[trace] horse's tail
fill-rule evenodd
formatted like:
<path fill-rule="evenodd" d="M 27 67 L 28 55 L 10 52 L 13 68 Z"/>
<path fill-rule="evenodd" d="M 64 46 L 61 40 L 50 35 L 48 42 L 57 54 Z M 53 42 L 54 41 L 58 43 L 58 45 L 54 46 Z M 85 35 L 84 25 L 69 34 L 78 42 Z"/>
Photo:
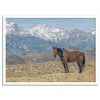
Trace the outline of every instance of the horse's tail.
<path fill-rule="evenodd" d="M 82 66 L 84 69 L 85 65 L 85 54 L 83 52 L 83 59 Z"/>

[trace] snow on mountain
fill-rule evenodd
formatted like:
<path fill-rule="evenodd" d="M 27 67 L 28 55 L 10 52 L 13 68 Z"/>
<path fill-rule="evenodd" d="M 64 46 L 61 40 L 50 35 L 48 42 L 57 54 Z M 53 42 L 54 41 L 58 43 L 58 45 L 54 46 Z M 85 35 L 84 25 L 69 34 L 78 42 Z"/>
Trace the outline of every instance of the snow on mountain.
<path fill-rule="evenodd" d="M 43 39 L 48 40 L 54 41 L 57 42 L 61 40 L 62 38 L 66 38 L 66 40 L 69 36 L 69 32 L 65 31 L 64 29 L 53 27 L 49 27 L 43 24 L 40 24 L 36 26 L 37 27 L 32 28 L 33 35 L 34 35 Z"/>
<path fill-rule="evenodd" d="M 97 29 L 93 28 L 89 30 L 88 33 L 91 33 L 92 35 L 96 35 L 96 30 Z"/>
<path fill-rule="evenodd" d="M 48 40 L 57 42 L 61 40 L 63 37 L 63 39 L 67 39 L 69 36 L 69 32 L 64 30 L 64 29 L 53 27 L 49 27 L 44 24 L 40 24 L 35 27 L 31 29 L 29 29 L 23 28 L 19 26 L 15 23 L 12 22 L 10 23 L 7 22 L 6 26 L 6 30 L 7 32 L 5 33 L 10 34 L 14 34 L 15 35 L 24 36 L 29 35 L 41 38 L 45 40 Z"/>
<path fill-rule="evenodd" d="M 61 48 L 65 47 L 69 45 L 71 45 L 77 48 L 79 48 L 79 50 L 83 50 L 95 47 L 95 30 L 90 30 L 87 32 L 81 30 L 75 29 L 71 31 L 66 31 L 65 29 L 57 27 L 49 27 L 44 24 L 40 24 L 36 26 L 31 29 L 29 29 L 21 27 L 15 23 L 14 22 L 8 23 L 7 21 L 6 26 L 6 52 L 7 54 L 11 54 L 20 55 L 28 51 L 35 52 L 33 53 L 46 52 L 51 52 L 52 50 L 52 46 L 56 46 Z"/>
<path fill-rule="evenodd" d="M 55 27 L 49 27 L 44 24 L 40 24 L 35 27 L 34 27 L 31 29 L 29 29 L 21 27 L 14 22 L 6 22 L 6 33 L 8 34 L 12 34 L 16 35 L 23 36 L 29 35 L 34 36 L 47 40 L 49 40 L 57 42 L 63 39 L 68 39 L 70 35 L 73 36 L 77 35 L 75 36 L 79 37 L 80 34 L 85 33 L 88 35 L 93 34 L 91 35 L 95 35 L 96 31 L 94 28 L 88 31 L 87 33 L 77 29 L 70 31 L 70 32 L 65 30 L 61 28 Z"/>
<path fill-rule="evenodd" d="M 31 29 L 29 29 L 21 27 L 15 23 L 13 22 L 8 23 L 7 21 L 6 26 L 6 30 L 7 32 L 5 33 L 10 34 L 21 36 L 32 36 L 37 37 L 44 40 L 49 41 L 51 41 L 57 43 L 62 43 L 68 45 L 66 44 L 75 45 L 73 46 L 79 45 L 79 46 L 86 42 L 88 43 L 89 41 L 93 42 L 94 41 L 94 37 L 96 32 L 95 29 L 92 29 L 87 32 L 77 29 L 75 29 L 71 31 L 66 31 L 65 29 L 56 27 L 49 27 L 44 24 L 40 24 L 36 26 Z"/>
<path fill-rule="evenodd" d="M 24 28 L 19 26 L 14 22 L 9 22 L 11 23 L 7 22 L 6 23 L 6 34 L 10 34 L 22 36 L 20 35 L 31 35 L 31 30 L 29 29 Z"/>

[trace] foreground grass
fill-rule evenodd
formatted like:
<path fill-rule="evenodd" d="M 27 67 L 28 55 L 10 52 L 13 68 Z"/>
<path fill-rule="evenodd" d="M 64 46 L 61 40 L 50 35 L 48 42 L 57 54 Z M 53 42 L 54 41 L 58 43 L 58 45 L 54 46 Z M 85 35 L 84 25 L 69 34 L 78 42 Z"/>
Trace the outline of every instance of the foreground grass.
<path fill-rule="evenodd" d="M 84 69 L 82 74 L 78 73 L 79 72 L 79 68 L 76 63 L 69 63 L 69 73 L 64 73 L 64 69 L 61 63 L 62 62 L 50 62 L 40 63 L 26 64 L 10 65 L 6 66 L 6 81 L 9 82 L 95 82 L 95 62 L 93 61 L 88 61 L 88 63 L 87 61 Z"/>

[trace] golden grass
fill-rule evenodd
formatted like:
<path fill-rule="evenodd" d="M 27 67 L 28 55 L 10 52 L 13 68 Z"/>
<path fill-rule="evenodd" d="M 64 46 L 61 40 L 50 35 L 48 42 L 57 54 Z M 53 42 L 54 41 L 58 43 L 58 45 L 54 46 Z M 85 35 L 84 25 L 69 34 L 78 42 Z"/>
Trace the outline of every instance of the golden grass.
<path fill-rule="evenodd" d="M 69 63 L 69 73 L 64 73 L 64 69 L 62 63 L 58 61 L 59 62 L 55 61 L 57 62 L 49 62 L 39 63 L 25 64 L 9 65 L 6 66 L 6 81 L 9 82 L 95 82 L 96 78 L 95 80 L 95 63 L 94 61 L 90 61 L 86 62 L 85 69 L 84 67 L 83 73 L 77 73 L 79 72 L 79 68 L 76 63 Z"/>

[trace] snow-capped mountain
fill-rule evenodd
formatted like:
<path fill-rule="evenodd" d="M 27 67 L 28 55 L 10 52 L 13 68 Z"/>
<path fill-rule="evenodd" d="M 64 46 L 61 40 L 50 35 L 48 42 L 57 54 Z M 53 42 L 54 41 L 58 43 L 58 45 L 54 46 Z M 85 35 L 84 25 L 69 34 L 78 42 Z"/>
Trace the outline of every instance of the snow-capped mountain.
<path fill-rule="evenodd" d="M 11 34 L 20 36 L 24 36 L 29 35 L 41 38 L 45 40 L 55 41 L 56 42 L 61 40 L 62 38 L 67 39 L 69 36 L 69 32 L 64 30 L 64 29 L 53 27 L 49 27 L 44 24 L 40 24 L 35 27 L 31 29 L 29 29 L 23 28 L 19 26 L 15 23 L 12 22 L 10 23 L 7 22 L 6 27 L 6 32 L 7 34 Z"/>
<path fill-rule="evenodd" d="M 64 29 L 59 28 L 55 27 L 49 27 L 43 24 L 40 24 L 36 26 L 37 27 L 32 28 L 32 32 L 34 36 L 47 40 L 49 40 L 57 42 L 63 39 L 68 39 L 69 35 L 69 32 L 64 30 Z"/>
<path fill-rule="evenodd" d="M 73 36 L 78 37 L 80 37 L 81 33 L 83 35 L 88 35 L 86 36 L 90 35 L 94 35 L 95 34 L 95 30 L 91 29 L 93 30 L 88 31 L 88 33 L 82 31 L 77 29 L 73 30 L 70 32 L 65 30 L 61 28 L 55 27 L 49 27 L 44 24 L 40 24 L 35 27 L 34 27 L 31 29 L 27 29 L 19 26 L 15 23 L 13 22 L 9 23 L 7 22 L 6 26 L 6 30 L 7 32 L 5 33 L 10 34 L 21 36 L 29 36 L 27 35 L 32 36 L 38 37 L 45 40 L 50 40 L 51 41 L 58 42 L 62 40 L 63 39 L 64 40 L 69 38 L 70 37 L 75 37 Z M 90 33 L 92 34 L 89 34 Z"/>
<path fill-rule="evenodd" d="M 96 35 L 96 30 L 97 29 L 93 28 L 87 32 L 90 33 L 93 35 Z"/>
<path fill-rule="evenodd" d="M 95 46 L 95 30 L 92 29 L 87 32 L 80 30 L 76 29 L 71 31 L 68 31 L 62 28 L 56 27 L 49 27 L 44 24 L 40 24 L 32 28 L 33 29 L 24 28 L 20 26 L 13 22 L 9 23 L 7 21 L 6 26 L 6 39 L 7 51 L 11 52 L 9 53 L 13 52 L 13 54 L 16 54 L 21 52 L 21 54 L 28 51 L 41 52 L 45 52 L 45 51 L 47 52 L 52 50 L 52 46 L 56 46 L 54 45 L 61 47 L 61 48 L 70 45 L 74 46 L 80 49 L 81 50 L 91 48 Z M 12 49 L 9 48 L 14 48 Z"/>
<path fill-rule="evenodd" d="M 11 23 L 7 22 L 6 23 L 6 34 L 11 34 L 20 36 L 31 35 L 33 35 L 30 33 L 32 33 L 30 29 L 28 29 L 21 27 L 14 22 L 9 22 Z"/>

